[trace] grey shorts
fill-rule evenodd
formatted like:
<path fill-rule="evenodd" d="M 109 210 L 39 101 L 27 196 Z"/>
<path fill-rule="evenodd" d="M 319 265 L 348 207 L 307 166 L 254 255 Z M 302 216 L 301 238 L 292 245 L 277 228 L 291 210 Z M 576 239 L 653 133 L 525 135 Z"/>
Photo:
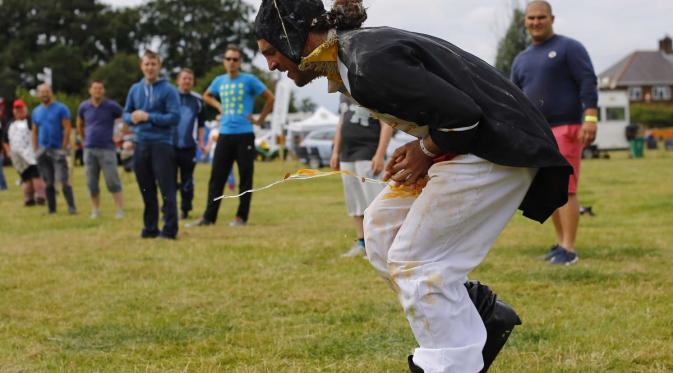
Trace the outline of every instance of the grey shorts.
<path fill-rule="evenodd" d="M 55 149 L 39 148 L 36 152 L 37 164 L 39 172 L 47 186 L 53 186 L 58 181 L 65 185 L 68 183 L 69 171 L 66 157 L 68 153 L 62 149 Z"/>
<path fill-rule="evenodd" d="M 364 211 L 382 190 L 385 186 L 380 184 L 364 183 L 357 178 L 350 176 L 342 175 L 343 186 L 346 205 L 349 216 L 364 216 Z M 379 175 L 374 175 L 371 169 L 372 161 L 340 162 L 340 169 L 344 171 L 348 171 L 357 175 L 377 179 L 383 176 L 383 172 Z"/>
<path fill-rule="evenodd" d="M 84 148 L 84 162 L 86 171 L 87 185 L 91 196 L 95 196 L 100 193 L 99 184 L 99 175 L 102 170 L 108 191 L 112 193 L 116 193 L 122 191 L 122 186 L 117 169 L 117 159 L 115 151 L 107 149 Z"/>

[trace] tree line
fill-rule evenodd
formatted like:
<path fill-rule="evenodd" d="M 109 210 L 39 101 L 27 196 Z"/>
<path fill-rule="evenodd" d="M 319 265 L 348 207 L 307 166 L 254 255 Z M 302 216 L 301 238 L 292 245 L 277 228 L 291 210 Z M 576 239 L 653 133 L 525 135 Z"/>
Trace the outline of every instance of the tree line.
<path fill-rule="evenodd" d="M 0 72 L 0 96 L 10 101 L 15 97 L 24 97 L 41 82 L 38 77 L 45 67 L 51 68 L 53 90 L 67 101 L 75 102 L 80 98 L 87 97 L 88 82 L 94 79 L 102 80 L 106 86 L 107 96 L 123 104 L 130 86 L 142 77 L 139 67 L 139 53 L 148 47 L 161 55 L 164 74 L 172 79 L 182 67 L 193 69 L 197 80 L 196 90 L 202 93 L 215 75 L 224 73 L 221 62 L 221 56 L 227 44 L 234 43 L 240 45 L 248 62 L 255 55 L 256 45 L 252 22 L 253 7 L 241 0 L 149 0 L 139 6 L 115 8 L 96 0 L 0 0 Z M 270 75 L 256 69 L 255 73 L 272 89 L 276 84 Z"/>

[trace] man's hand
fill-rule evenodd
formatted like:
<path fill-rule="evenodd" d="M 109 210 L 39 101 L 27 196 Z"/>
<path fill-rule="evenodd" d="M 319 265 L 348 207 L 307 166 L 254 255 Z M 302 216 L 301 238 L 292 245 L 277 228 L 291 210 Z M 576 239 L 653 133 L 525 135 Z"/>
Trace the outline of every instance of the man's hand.
<path fill-rule="evenodd" d="M 596 137 L 597 129 L 597 124 L 594 122 L 585 122 L 582 126 L 579 133 L 579 139 L 582 144 L 586 147 L 592 144 Z"/>
<path fill-rule="evenodd" d="M 415 184 L 417 180 L 427 175 L 428 170 L 432 164 L 432 159 L 424 154 L 420 148 L 418 140 L 414 140 L 396 149 L 393 154 L 391 159 L 386 166 L 385 170 L 384 181 L 391 179 L 398 183 L 406 185 L 411 185 Z"/>
<path fill-rule="evenodd" d="M 141 123 L 143 122 L 147 122 L 149 118 L 149 114 L 147 112 L 140 110 L 135 110 L 131 115 L 131 119 L 134 125 L 135 124 Z"/>
<path fill-rule="evenodd" d="M 338 153 L 334 152 L 333 151 L 330 161 L 330 166 L 333 170 L 338 171 L 340 170 L 340 162 Z"/>
<path fill-rule="evenodd" d="M 373 173 L 374 177 L 380 174 L 384 169 L 385 164 L 384 155 L 380 155 L 376 154 L 372 159 L 371 169 Z"/>

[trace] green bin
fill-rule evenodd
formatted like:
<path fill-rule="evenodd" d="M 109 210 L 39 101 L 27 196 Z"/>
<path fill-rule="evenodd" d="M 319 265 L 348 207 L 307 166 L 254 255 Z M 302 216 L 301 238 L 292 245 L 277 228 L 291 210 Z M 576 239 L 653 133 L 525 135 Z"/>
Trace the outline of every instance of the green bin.
<path fill-rule="evenodd" d="M 644 152 L 644 144 L 645 142 L 643 137 L 636 137 L 629 141 L 631 157 L 634 158 L 643 158 Z"/>

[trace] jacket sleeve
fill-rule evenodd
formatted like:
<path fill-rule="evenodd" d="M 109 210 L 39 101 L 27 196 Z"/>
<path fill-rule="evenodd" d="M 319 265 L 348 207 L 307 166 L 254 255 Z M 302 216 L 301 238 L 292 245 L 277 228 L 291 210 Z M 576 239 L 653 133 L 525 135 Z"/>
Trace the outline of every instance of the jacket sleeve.
<path fill-rule="evenodd" d="M 450 80 L 441 77 L 426 66 L 431 65 L 444 70 L 442 75 L 454 77 L 464 73 L 460 71 L 462 62 L 458 56 L 455 61 L 442 61 L 440 65 L 434 61 L 422 62 L 414 48 L 398 42 L 355 57 L 349 67 L 349 83 L 351 87 L 351 93 L 357 101 L 368 108 L 428 127 L 431 138 L 444 152 L 460 154 L 467 153 L 477 131 L 482 114 L 481 109 L 470 96 L 458 88 Z"/>
<path fill-rule="evenodd" d="M 589 55 L 586 49 L 578 42 L 573 42 L 569 48 L 568 53 L 568 64 L 571 73 L 579 88 L 581 101 L 583 109 L 592 108 L 596 108 L 598 99 L 597 86 L 597 78 Z"/>
<path fill-rule="evenodd" d="M 123 121 L 129 125 L 134 125 L 133 120 L 132 122 L 131 115 L 134 110 L 135 112 L 135 106 L 133 100 L 133 93 L 134 87 L 132 86 L 128 94 L 126 99 L 122 117 L 123 117 Z"/>
<path fill-rule="evenodd" d="M 179 95 L 176 89 L 171 88 L 166 92 L 165 101 L 165 112 L 155 112 L 149 113 L 149 121 L 153 126 L 160 127 L 172 127 L 178 124 L 180 117 L 180 102 Z"/>

